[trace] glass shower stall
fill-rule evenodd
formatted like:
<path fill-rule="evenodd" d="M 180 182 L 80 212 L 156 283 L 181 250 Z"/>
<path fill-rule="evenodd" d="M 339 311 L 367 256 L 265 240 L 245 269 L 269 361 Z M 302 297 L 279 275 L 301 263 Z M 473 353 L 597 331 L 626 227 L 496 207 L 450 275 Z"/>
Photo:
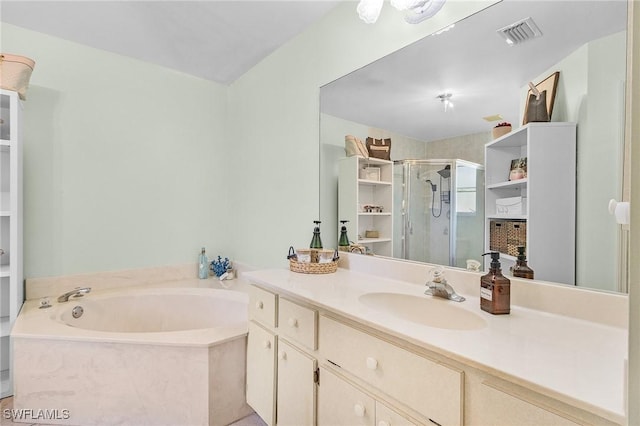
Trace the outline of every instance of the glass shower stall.
<path fill-rule="evenodd" d="M 409 260 L 467 268 L 467 260 L 473 259 L 481 263 L 484 243 L 484 169 L 482 165 L 458 159 L 408 160 L 396 161 L 394 165 L 394 211 L 401 212 L 394 217 L 394 257 Z"/>

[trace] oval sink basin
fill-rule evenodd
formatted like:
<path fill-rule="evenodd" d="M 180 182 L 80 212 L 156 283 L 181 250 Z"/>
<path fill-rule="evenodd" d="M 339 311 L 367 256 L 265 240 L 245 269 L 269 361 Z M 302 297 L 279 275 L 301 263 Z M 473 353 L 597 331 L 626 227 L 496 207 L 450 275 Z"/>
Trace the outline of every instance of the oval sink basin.
<path fill-rule="evenodd" d="M 368 293 L 359 297 L 359 301 L 365 305 L 380 312 L 384 312 L 399 318 L 419 324 L 443 329 L 462 330 L 474 330 L 486 327 L 486 321 L 476 314 L 456 306 L 456 302 L 429 296 L 418 296 L 393 293 Z"/>

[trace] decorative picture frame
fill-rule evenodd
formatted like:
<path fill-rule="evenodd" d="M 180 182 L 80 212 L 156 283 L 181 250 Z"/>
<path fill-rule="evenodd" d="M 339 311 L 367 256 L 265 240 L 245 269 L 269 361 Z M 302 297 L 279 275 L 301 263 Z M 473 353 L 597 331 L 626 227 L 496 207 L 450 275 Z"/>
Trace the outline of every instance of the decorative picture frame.
<path fill-rule="evenodd" d="M 557 71 L 552 74 L 543 80 L 539 83 L 535 85 L 536 89 L 540 92 L 546 91 L 546 105 L 548 113 L 549 121 L 551 121 L 552 114 L 560 72 Z M 527 93 L 525 103 L 525 108 L 523 118 L 523 125 L 528 123 L 528 118 L 527 120 L 529 103 L 528 101 L 531 94 L 532 96 L 532 90 L 530 89 Z"/>
<path fill-rule="evenodd" d="M 527 156 L 522 158 L 517 158 L 512 160 L 511 163 L 509 177 L 509 181 L 519 180 L 520 179 L 527 178 L 528 175 L 527 170 Z"/>

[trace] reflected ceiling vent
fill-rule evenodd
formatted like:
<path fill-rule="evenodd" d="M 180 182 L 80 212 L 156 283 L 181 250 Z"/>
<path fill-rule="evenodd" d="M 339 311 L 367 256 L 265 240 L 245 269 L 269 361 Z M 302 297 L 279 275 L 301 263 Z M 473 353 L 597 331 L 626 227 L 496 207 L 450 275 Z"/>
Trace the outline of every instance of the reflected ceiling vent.
<path fill-rule="evenodd" d="M 520 44 L 534 38 L 542 36 L 542 33 L 531 17 L 524 19 L 496 31 L 506 40 L 507 44 L 512 45 Z"/>

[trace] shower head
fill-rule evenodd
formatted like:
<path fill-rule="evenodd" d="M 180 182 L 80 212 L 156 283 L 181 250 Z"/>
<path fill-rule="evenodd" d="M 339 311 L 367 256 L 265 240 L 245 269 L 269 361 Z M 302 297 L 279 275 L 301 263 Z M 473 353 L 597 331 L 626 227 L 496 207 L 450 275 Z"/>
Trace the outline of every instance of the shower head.
<path fill-rule="evenodd" d="M 432 192 L 436 192 L 437 190 L 437 185 L 433 183 L 430 179 L 425 179 L 424 181 L 425 183 L 429 183 L 431 186 L 431 190 Z"/>
<path fill-rule="evenodd" d="M 451 167 L 450 165 L 446 165 L 445 167 L 437 172 L 441 177 L 445 178 L 449 178 L 451 174 Z"/>

